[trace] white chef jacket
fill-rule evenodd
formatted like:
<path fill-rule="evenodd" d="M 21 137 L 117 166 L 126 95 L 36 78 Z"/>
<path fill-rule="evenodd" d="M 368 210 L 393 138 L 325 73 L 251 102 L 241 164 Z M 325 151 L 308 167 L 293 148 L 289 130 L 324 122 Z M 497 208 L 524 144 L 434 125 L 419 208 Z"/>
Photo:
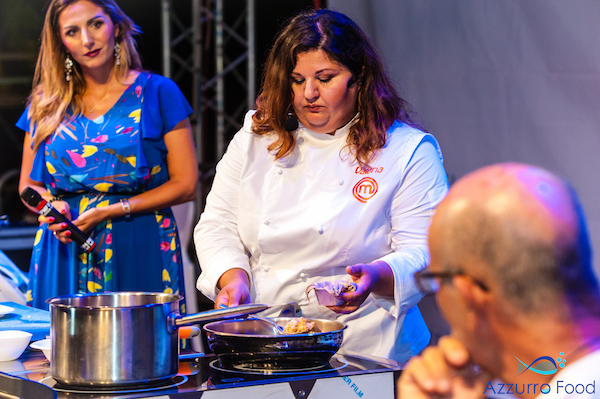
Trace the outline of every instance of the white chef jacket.
<path fill-rule="evenodd" d="M 224 272 L 232 268 L 243 268 L 250 277 L 252 302 L 270 304 L 298 302 L 305 317 L 335 319 L 348 324 L 342 347 L 357 352 L 404 361 L 424 348 L 429 342 L 430 334 L 416 305 L 422 297 L 414 282 L 412 274 L 429 263 L 429 255 L 426 238 L 431 216 L 448 189 L 440 148 L 434 137 L 397 121 L 389 129 L 388 142 L 369 169 L 362 169 L 349 155 L 346 140 L 352 121 L 331 135 L 313 132 L 302 125 L 295 131 L 296 145 L 292 153 L 278 160 L 266 149 L 274 139 L 271 135 L 258 135 L 251 132 L 253 110 L 246 114 L 243 128 L 235 135 L 217 168 L 217 172 L 203 212 L 193 234 L 201 270 L 196 287 L 213 301 L 218 292 L 217 281 Z M 351 279 L 344 267 L 382 259 L 391 266 L 395 279 L 394 298 L 371 294 L 356 312 L 346 315 L 338 314 L 318 304 L 314 296 L 309 300 L 305 293 L 306 286 L 316 282 Z"/>

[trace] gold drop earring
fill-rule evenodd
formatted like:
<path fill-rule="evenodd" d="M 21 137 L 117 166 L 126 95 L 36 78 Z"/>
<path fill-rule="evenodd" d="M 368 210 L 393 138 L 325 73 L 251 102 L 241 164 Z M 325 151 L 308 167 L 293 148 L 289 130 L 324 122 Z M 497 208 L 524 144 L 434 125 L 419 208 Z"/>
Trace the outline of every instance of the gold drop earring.
<path fill-rule="evenodd" d="M 65 77 L 67 82 L 69 82 L 71 80 L 71 76 L 73 65 L 73 61 L 70 57 L 70 55 L 71 54 L 67 53 L 64 65 L 65 65 Z"/>
<path fill-rule="evenodd" d="M 114 51 L 114 56 L 116 60 L 115 62 L 118 67 L 121 63 L 121 51 L 120 46 L 118 42 L 115 42 Z"/>

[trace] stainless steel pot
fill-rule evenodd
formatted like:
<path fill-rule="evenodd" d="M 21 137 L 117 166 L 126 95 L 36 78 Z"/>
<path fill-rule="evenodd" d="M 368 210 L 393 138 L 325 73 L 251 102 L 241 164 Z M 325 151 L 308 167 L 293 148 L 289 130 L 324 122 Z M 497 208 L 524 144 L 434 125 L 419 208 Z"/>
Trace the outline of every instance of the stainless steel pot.
<path fill-rule="evenodd" d="M 202 327 L 206 332 L 210 348 L 218 357 L 224 367 L 231 369 L 248 370 L 280 370 L 303 369 L 322 366 L 328 363 L 330 359 L 339 349 L 343 340 L 343 330 L 348 327 L 343 323 L 337 321 L 321 319 L 306 319 L 314 324 L 316 332 L 301 334 L 277 334 L 269 323 L 258 319 L 249 319 L 222 320 L 206 324 Z M 270 318 L 280 326 L 284 326 L 294 318 L 288 317 Z"/>
<path fill-rule="evenodd" d="M 179 340 L 177 331 L 178 327 L 202 322 L 241 316 L 265 310 L 268 306 L 255 304 L 208 311 L 182 317 L 179 313 L 179 303 L 182 297 L 178 295 L 158 293 L 128 292 L 72 295 L 49 299 L 51 318 L 51 337 L 52 345 L 51 374 L 58 384 L 73 386 L 105 388 L 158 382 L 174 376 L 178 369 Z"/>

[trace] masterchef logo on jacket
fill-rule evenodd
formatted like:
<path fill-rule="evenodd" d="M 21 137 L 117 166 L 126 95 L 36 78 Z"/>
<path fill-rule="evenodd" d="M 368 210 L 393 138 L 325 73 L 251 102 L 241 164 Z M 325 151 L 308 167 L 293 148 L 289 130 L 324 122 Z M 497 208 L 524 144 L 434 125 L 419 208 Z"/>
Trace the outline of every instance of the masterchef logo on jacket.
<path fill-rule="evenodd" d="M 378 185 L 375 179 L 368 177 L 363 177 L 353 188 L 353 194 L 356 199 L 361 202 L 365 203 L 377 193 L 378 189 Z"/>
<path fill-rule="evenodd" d="M 382 173 L 384 168 L 380 166 L 371 167 L 369 166 L 360 167 L 362 166 L 357 166 L 355 170 L 355 174 L 363 174 L 378 173 Z"/>

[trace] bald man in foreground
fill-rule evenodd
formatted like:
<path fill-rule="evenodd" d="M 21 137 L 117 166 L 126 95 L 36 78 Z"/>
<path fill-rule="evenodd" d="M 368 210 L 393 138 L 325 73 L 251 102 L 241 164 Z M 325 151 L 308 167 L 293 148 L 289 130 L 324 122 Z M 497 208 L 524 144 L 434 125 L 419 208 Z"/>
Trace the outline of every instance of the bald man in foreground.
<path fill-rule="evenodd" d="M 436 294 L 439 305 L 451 327 L 451 334 L 441 339 L 438 346 L 428 348 L 419 356 L 412 359 L 402 373 L 398 386 L 399 399 L 508 397 L 512 395 L 522 398 L 600 398 L 600 297 L 598 285 L 591 266 L 591 253 L 583 214 L 576 196 L 568 184 L 545 170 L 522 164 L 497 164 L 477 170 L 456 182 L 438 208 L 430 228 L 429 238 L 431 265 L 414 276 L 423 291 Z"/>

